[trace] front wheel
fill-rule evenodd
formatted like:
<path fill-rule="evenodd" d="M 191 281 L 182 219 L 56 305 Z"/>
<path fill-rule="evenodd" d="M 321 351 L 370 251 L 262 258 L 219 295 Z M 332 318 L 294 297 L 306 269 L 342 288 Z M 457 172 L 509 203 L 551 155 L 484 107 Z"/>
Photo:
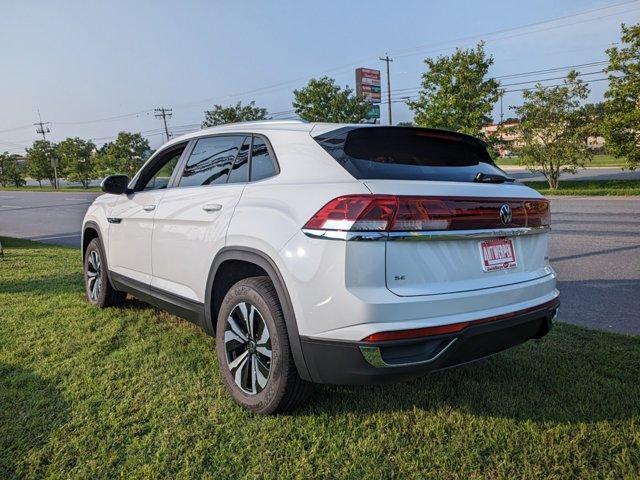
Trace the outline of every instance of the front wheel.
<path fill-rule="evenodd" d="M 277 294 L 269 277 L 254 277 L 241 280 L 231 287 L 224 299 L 218 315 L 216 333 L 216 348 L 221 374 L 227 388 L 236 402 L 247 409 L 258 413 L 267 414 L 291 410 L 306 400 L 312 391 L 312 385 L 302 380 L 298 375 L 290 348 L 286 326 Z"/>
<path fill-rule="evenodd" d="M 126 297 L 126 293 L 115 290 L 109 281 L 105 256 L 98 238 L 94 238 L 89 244 L 85 253 L 84 264 L 85 292 L 87 298 L 92 305 L 103 308 L 122 305 Z"/>

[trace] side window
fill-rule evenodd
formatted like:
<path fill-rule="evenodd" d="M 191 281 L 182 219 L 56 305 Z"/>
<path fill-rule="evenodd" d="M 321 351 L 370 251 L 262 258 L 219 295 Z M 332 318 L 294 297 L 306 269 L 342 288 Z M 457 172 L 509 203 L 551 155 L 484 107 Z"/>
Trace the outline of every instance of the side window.
<path fill-rule="evenodd" d="M 266 144 L 260 137 L 253 137 L 253 142 L 251 160 L 251 175 L 250 177 L 251 181 L 259 180 L 273 176 L 277 173 L 273 159 L 272 159 Z"/>
<path fill-rule="evenodd" d="M 137 184 L 135 190 L 138 191 L 145 190 L 143 191 L 162 189 L 167 188 L 170 178 L 178 163 L 184 149 L 186 145 L 182 145 L 182 147 L 167 154 L 166 157 L 162 158 L 147 171 L 143 171 Z"/>
<path fill-rule="evenodd" d="M 242 136 L 219 136 L 199 139 L 190 155 L 182 173 L 182 176 L 179 182 L 180 187 L 207 185 L 214 184 L 225 184 L 235 158 L 239 151 L 243 138 Z"/>
<path fill-rule="evenodd" d="M 251 137 L 249 136 L 245 138 L 243 143 L 237 156 L 227 183 L 243 183 L 248 181 L 249 177 L 249 152 L 251 145 Z"/>

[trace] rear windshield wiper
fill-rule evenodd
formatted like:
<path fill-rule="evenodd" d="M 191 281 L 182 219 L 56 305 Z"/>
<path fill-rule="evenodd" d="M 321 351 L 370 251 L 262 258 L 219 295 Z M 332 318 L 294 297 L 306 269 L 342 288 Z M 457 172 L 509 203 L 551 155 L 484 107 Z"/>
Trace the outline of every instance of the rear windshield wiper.
<path fill-rule="evenodd" d="M 474 178 L 474 182 L 485 183 L 495 183 L 514 182 L 515 180 L 514 178 L 510 178 L 505 176 L 493 174 L 486 174 L 479 171 Z"/>

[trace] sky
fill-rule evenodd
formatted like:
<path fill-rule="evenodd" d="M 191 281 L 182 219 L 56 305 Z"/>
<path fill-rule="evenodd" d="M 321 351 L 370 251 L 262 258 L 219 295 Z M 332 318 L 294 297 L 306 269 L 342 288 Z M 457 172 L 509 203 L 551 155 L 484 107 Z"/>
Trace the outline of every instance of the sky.
<path fill-rule="evenodd" d="M 180 1 L 60 1 L 0 0 L 0 150 L 19 154 L 38 137 L 35 130 L 39 110 L 43 121 L 51 122 L 47 138 L 57 142 L 69 136 L 90 139 L 99 145 L 111 140 L 122 130 L 142 132 L 154 148 L 165 141 L 161 120 L 154 117 L 154 107 L 173 108 L 173 115 L 168 121 L 173 136 L 197 129 L 205 111 L 215 105 L 254 101 L 276 118 L 294 118 L 291 105 L 294 89 L 303 87 L 311 77 L 330 76 L 341 86 L 355 87 L 355 67 L 382 69 L 383 94 L 386 87 L 385 64 L 378 59 L 388 53 L 391 58 L 392 121 L 412 121 L 412 115 L 402 98 L 417 95 L 425 58 L 451 54 L 457 47 L 470 48 L 482 39 L 495 62 L 489 73 L 500 80 L 504 88 L 503 115 L 510 116 L 509 106 L 521 103 L 521 89 L 532 86 L 535 80 L 549 78 L 545 85 L 558 84 L 568 71 L 565 67 L 607 60 L 605 50 L 620 39 L 620 24 L 640 22 L 640 0 L 551 0 L 505 1 L 380 0 Z M 577 67 L 587 81 L 604 78 L 602 63 Z M 590 101 L 601 101 L 607 81 L 592 82 Z M 387 123 L 387 106 L 381 105 L 382 124 Z M 500 117 L 499 103 L 493 112 L 496 122 Z M 552 73 L 529 73 L 558 67 Z"/>

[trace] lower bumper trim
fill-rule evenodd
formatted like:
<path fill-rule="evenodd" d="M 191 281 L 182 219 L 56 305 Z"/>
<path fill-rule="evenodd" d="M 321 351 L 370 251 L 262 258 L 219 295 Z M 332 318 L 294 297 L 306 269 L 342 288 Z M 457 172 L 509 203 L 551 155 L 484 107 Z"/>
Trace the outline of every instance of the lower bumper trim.
<path fill-rule="evenodd" d="M 550 330 L 559 303 L 557 299 L 553 304 L 545 304 L 532 311 L 517 313 L 501 320 L 474 324 L 456 333 L 404 340 L 380 342 L 353 342 L 322 340 L 305 337 L 301 338 L 303 353 L 313 381 L 318 383 L 341 384 L 364 384 L 396 381 L 432 371 L 440 370 L 460 365 L 492 355 L 527 341 L 545 336 Z"/>

